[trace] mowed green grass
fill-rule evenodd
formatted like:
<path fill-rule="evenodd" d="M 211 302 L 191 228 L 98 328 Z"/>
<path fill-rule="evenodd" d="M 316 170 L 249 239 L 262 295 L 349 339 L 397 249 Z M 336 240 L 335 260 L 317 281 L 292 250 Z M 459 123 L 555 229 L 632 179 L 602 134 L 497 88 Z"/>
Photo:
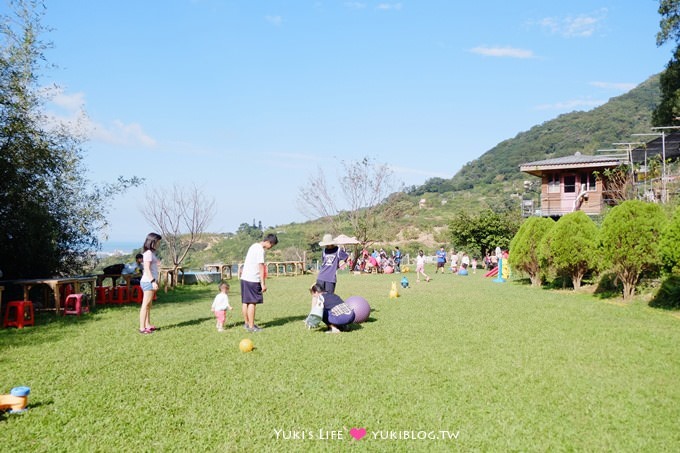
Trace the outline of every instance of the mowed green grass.
<path fill-rule="evenodd" d="M 391 283 L 401 277 L 384 275 L 340 275 L 337 292 L 342 296 L 363 295 L 374 308 L 370 320 L 339 336 L 308 330 L 302 325 L 310 306 L 308 290 L 315 276 L 273 278 L 256 320 L 266 330 L 251 335 L 243 331 L 237 280 L 232 280 L 230 328 L 218 334 L 210 308 L 217 287 L 187 287 L 159 296 L 151 315 L 160 332 L 145 337 L 137 333 L 138 305 L 106 307 L 80 318 L 40 315 L 37 327 L 0 330 L 0 394 L 22 384 L 31 388 L 27 413 L 0 415 L 0 445 L 6 451 L 339 451 L 352 448 L 370 451 L 567 451 L 677 451 L 680 447 L 680 385 L 680 320 L 667 312 L 651 309 L 640 303 L 625 306 L 601 301 L 585 294 L 535 289 L 516 282 L 496 283 L 478 273 L 470 276 L 436 275 L 431 283 L 415 283 L 414 273 L 408 274 L 412 288 L 401 290 L 398 300 L 388 298 Z M 246 336 L 254 341 L 255 351 L 241 354 L 237 345 Z M 355 440 L 349 430 L 366 428 L 367 435 Z"/>

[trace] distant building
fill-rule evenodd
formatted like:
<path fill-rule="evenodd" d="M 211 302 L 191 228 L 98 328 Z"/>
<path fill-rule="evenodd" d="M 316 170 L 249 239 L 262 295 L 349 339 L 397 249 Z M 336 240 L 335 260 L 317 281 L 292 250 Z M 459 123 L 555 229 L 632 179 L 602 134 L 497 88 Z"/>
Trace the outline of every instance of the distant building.
<path fill-rule="evenodd" d="M 606 179 L 599 177 L 605 170 L 615 168 L 622 164 L 627 162 L 627 159 L 615 156 L 590 156 L 577 153 L 575 155 L 545 160 L 531 162 L 520 165 L 521 171 L 541 178 L 540 205 L 533 210 L 532 214 L 548 217 L 557 217 L 576 210 L 581 210 L 587 214 L 592 215 L 599 215 L 606 204 L 611 204 L 612 197 L 607 196 L 608 189 Z"/>
<path fill-rule="evenodd" d="M 652 202 L 664 202 L 680 192 L 680 176 L 672 174 L 670 162 L 680 159 L 680 132 L 669 132 L 627 152 L 621 149 L 621 154 L 605 156 L 582 155 L 579 151 L 575 155 L 520 164 L 521 171 L 541 178 L 541 187 L 538 206 L 534 206 L 534 199 L 523 200 L 522 208 L 524 216 L 535 215 L 550 217 L 558 217 L 578 209 L 589 215 L 599 215 L 605 207 L 632 197 Z M 605 172 L 625 164 L 629 174 L 621 175 L 625 181 L 605 177 Z M 529 192 L 533 184 L 529 181 L 525 181 L 525 191 Z"/>

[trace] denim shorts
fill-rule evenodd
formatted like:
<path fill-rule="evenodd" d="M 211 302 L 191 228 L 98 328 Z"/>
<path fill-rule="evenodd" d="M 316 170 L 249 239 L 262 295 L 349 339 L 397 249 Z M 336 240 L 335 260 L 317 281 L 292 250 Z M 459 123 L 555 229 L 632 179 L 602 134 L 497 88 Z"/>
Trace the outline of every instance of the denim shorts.
<path fill-rule="evenodd" d="M 153 291 L 153 283 L 151 282 L 140 282 L 140 285 L 143 291 Z"/>

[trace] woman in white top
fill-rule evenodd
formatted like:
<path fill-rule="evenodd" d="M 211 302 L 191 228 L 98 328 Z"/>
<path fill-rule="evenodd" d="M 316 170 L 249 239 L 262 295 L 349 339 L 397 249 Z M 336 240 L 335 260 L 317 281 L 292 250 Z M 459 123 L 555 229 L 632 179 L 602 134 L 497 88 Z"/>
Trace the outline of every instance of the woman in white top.
<path fill-rule="evenodd" d="M 143 246 L 143 272 L 140 283 L 143 293 L 143 298 L 140 310 L 139 323 L 139 332 L 142 334 L 152 334 L 157 328 L 150 323 L 150 311 L 153 299 L 158 288 L 158 284 L 160 261 L 155 253 L 159 245 L 162 238 L 159 234 L 153 232 L 148 234 Z"/>

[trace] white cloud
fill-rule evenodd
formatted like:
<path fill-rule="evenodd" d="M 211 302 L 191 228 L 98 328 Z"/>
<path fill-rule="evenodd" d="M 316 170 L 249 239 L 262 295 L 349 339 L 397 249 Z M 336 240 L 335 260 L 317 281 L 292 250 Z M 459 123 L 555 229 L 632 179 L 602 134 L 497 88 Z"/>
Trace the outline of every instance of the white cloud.
<path fill-rule="evenodd" d="M 530 50 L 508 47 L 497 47 L 479 46 L 469 50 L 473 53 L 485 56 L 496 57 L 504 57 L 524 59 L 533 58 L 535 57 L 534 53 Z"/>
<path fill-rule="evenodd" d="M 636 87 L 637 85 L 633 83 L 626 83 L 622 82 L 618 83 L 614 82 L 607 82 L 595 81 L 590 83 L 591 87 L 592 86 L 609 90 L 613 90 L 625 92 L 629 91 Z"/>
<path fill-rule="evenodd" d="M 282 17 L 277 15 L 278 16 L 267 15 L 266 17 L 265 15 L 265 20 L 271 24 L 278 26 L 282 24 L 283 23 L 283 19 Z"/>
<path fill-rule="evenodd" d="M 591 13 L 574 16 L 558 17 L 546 17 L 532 23 L 537 25 L 552 34 L 557 34 L 566 38 L 581 37 L 590 37 L 599 29 L 606 18 L 608 10 L 604 8 Z"/>
<path fill-rule="evenodd" d="M 385 11 L 392 10 L 401 10 L 403 4 L 399 3 L 379 3 L 376 7 L 376 9 Z"/>
<path fill-rule="evenodd" d="M 94 140 L 102 141 L 110 144 L 114 144 L 124 146 L 141 146 L 149 148 L 154 148 L 157 144 L 155 139 L 145 133 L 141 125 L 137 123 L 125 123 L 119 120 L 114 120 L 110 125 L 106 126 L 91 122 L 90 125 L 90 138 Z"/>
<path fill-rule="evenodd" d="M 590 109 L 604 104 L 607 100 L 581 99 L 574 99 L 572 100 L 564 101 L 551 104 L 544 104 L 538 105 L 534 108 L 540 110 L 551 110 L 568 111 Z"/>
<path fill-rule="evenodd" d="M 50 101 L 46 106 L 45 114 L 48 125 L 52 127 L 63 126 L 73 133 L 82 136 L 87 139 L 122 146 L 141 146 L 153 149 L 157 144 L 156 140 L 144 132 L 142 126 L 137 123 L 131 123 L 127 124 L 119 120 L 115 120 L 108 126 L 97 123 L 87 116 L 85 109 L 85 96 L 83 92 L 73 93 L 66 93 L 63 89 L 56 87 L 48 87 L 44 89 Z"/>
<path fill-rule="evenodd" d="M 64 128 L 70 133 L 82 138 L 86 138 L 89 136 L 88 129 L 89 120 L 86 115 L 84 109 L 84 97 L 83 93 L 69 94 L 64 93 L 60 88 L 52 86 L 43 88 L 42 90 L 46 98 L 51 100 L 45 107 L 43 119 L 47 128 L 56 129 Z"/>
<path fill-rule="evenodd" d="M 53 93 L 51 100 L 52 103 L 61 108 L 67 111 L 71 112 L 75 112 L 80 110 L 84 107 L 85 101 L 85 97 L 83 92 L 79 93 L 67 94 L 61 89 L 55 89 Z"/>

